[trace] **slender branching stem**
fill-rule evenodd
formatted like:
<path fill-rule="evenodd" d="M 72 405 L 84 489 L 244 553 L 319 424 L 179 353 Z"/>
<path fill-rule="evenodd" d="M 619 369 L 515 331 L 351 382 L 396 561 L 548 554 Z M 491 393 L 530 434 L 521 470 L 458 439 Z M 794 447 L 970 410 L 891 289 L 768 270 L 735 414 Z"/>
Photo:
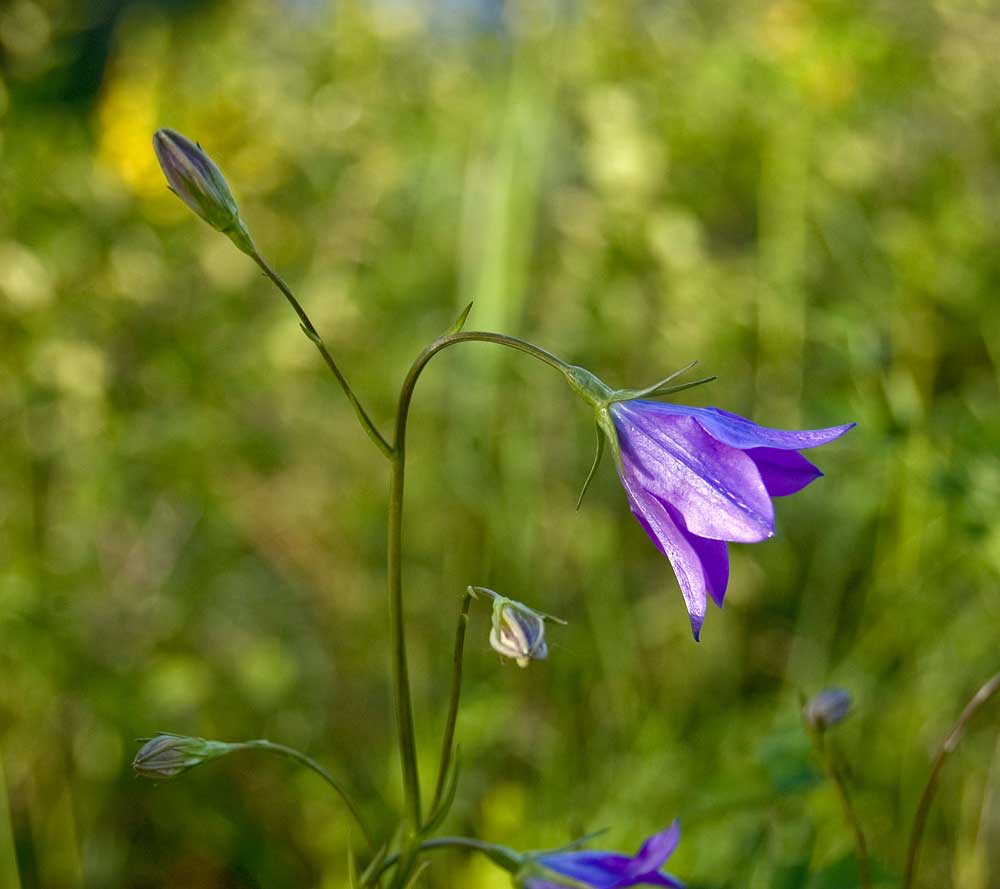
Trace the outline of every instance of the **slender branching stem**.
<path fill-rule="evenodd" d="M 845 771 L 835 751 L 826 743 L 825 730 L 821 729 L 816 734 L 817 744 L 821 756 L 838 793 L 846 819 L 854 835 L 860 884 L 865 889 L 871 889 L 872 884 L 868 848 L 866 838 L 851 797 Z"/>
<path fill-rule="evenodd" d="M 317 349 L 330 370 L 334 375 L 351 404 L 364 430 L 382 453 L 389 459 L 393 455 L 391 446 L 378 430 L 366 411 L 303 308 L 286 283 L 256 250 L 251 256 L 265 274 L 286 298 L 298 317 L 303 331 Z"/>
<path fill-rule="evenodd" d="M 262 750 L 290 758 L 310 769 L 324 780 L 341 798 L 354 818 L 371 849 L 375 848 L 374 838 L 358 808 L 344 787 L 331 773 L 310 757 L 300 751 L 287 746 L 261 739 L 242 742 L 235 746 L 244 749 Z"/>
<path fill-rule="evenodd" d="M 927 819 L 936 790 L 941 772 L 949 755 L 957 748 L 968 724 L 978 711 L 1000 691 L 1000 673 L 997 673 L 984 684 L 967 704 L 956 723 L 938 750 L 933 761 L 929 778 L 918 804 L 909 840 L 903 889 L 912 889 L 915 881 L 920 848 Z"/>
<path fill-rule="evenodd" d="M 448 785 L 448 774 L 451 763 L 461 693 L 464 650 L 464 645 L 469 611 L 473 595 L 468 591 L 464 596 L 457 625 L 453 658 L 452 680 L 449 699 L 449 705 L 442 742 L 441 755 L 437 783 L 431 809 L 433 813 L 441 803 Z"/>

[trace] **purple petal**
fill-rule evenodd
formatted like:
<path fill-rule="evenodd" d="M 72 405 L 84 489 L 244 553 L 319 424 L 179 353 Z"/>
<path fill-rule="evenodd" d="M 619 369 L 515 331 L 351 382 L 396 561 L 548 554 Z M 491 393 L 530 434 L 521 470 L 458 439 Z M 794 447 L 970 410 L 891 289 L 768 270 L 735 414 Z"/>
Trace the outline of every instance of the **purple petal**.
<path fill-rule="evenodd" d="M 683 518 L 667 504 L 663 504 L 667 509 L 677 528 L 695 552 L 701 563 L 705 578 L 707 592 L 718 606 L 722 607 L 729 580 L 729 562 L 726 542 L 702 537 L 692 534 L 685 528 Z"/>
<path fill-rule="evenodd" d="M 539 862 L 552 871 L 571 878 L 585 882 L 596 889 L 608 889 L 621 885 L 621 880 L 631 878 L 629 869 L 632 859 L 626 856 L 614 853 L 598 851 L 579 851 L 575 852 L 558 853 L 539 857 Z"/>
<path fill-rule="evenodd" d="M 676 849 L 680 839 L 680 825 L 679 820 L 675 820 L 669 827 L 649 837 L 644 843 L 632 861 L 629 868 L 629 876 L 636 876 L 652 872 L 658 872 Z"/>
<path fill-rule="evenodd" d="M 621 477 L 633 513 L 640 524 L 659 549 L 670 561 L 681 590 L 689 615 L 694 638 L 698 640 L 707 608 L 706 594 L 708 586 L 701 560 L 685 535 L 681 533 L 663 505 L 657 498 L 636 485 L 626 474 Z"/>
<path fill-rule="evenodd" d="M 674 889 L 683 889 L 683 885 L 667 875 L 659 873 L 657 868 L 639 871 L 634 868 L 635 860 L 619 854 L 597 851 L 584 851 L 543 856 L 538 859 L 545 867 L 559 874 L 581 882 L 594 889 L 613 889 L 641 885 L 665 886 Z M 540 882 L 537 889 L 546 889 L 551 884 Z"/>
<path fill-rule="evenodd" d="M 783 496 L 795 493 L 823 475 L 817 467 L 796 451 L 771 448 L 752 448 L 746 450 L 747 455 L 753 460 L 759 471 L 766 489 L 771 496 Z"/>
<path fill-rule="evenodd" d="M 733 447 L 743 449 L 761 447 L 796 450 L 805 449 L 826 444 L 838 438 L 854 427 L 855 423 L 815 430 L 782 430 L 764 427 L 733 413 L 714 407 L 703 408 L 649 401 L 635 401 L 628 404 L 641 405 L 643 411 L 666 415 L 695 417 L 705 430 L 716 439 Z"/>
<path fill-rule="evenodd" d="M 741 542 L 759 542 L 773 535 L 774 523 L 773 507 L 754 462 L 743 451 L 715 439 L 694 418 L 644 409 L 648 402 L 613 403 L 611 409 L 619 440 L 622 462 L 635 483 L 671 505 L 683 517 L 687 530 L 700 537 Z"/>

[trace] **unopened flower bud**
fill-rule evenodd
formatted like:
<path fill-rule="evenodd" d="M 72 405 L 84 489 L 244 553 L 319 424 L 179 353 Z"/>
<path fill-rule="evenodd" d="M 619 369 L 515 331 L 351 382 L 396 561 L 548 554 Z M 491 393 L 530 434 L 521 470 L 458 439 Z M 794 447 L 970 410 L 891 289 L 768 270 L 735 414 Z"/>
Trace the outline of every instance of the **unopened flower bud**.
<path fill-rule="evenodd" d="M 531 660 L 544 660 L 548 652 L 545 636 L 545 623 L 550 620 L 564 625 L 565 622 L 482 587 L 470 587 L 475 592 L 485 593 L 493 599 L 492 625 L 489 640 L 490 644 L 500 655 L 514 659 L 521 668 L 526 667 Z"/>
<path fill-rule="evenodd" d="M 196 766 L 239 749 L 240 745 L 202 739 L 168 733 L 161 733 L 149 739 L 137 753 L 133 761 L 133 767 L 138 775 L 153 779 L 172 778 Z"/>
<path fill-rule="evenodd" d="M 829 688 L 820 692 L 807 702 L 803 710 L 803 714 L 807 724 L 814 730 L 822 731 L 828 727 L 841 721 L 849 714 L 851 703 L 851 696 L 846 690 L 838 688 Z"/>
<path fill-rule="evenodd" d="M 253 242 L 240 216 L 236 202 L 221 172 L 200 146 L 174 130 L 161 128 L 154 134 L 153 143 L 155 153 L 172 191 L 187 204 L 190 209 L 219 231 L 227 235 L 240 249 L 249 254 L 253 253 Z"/>

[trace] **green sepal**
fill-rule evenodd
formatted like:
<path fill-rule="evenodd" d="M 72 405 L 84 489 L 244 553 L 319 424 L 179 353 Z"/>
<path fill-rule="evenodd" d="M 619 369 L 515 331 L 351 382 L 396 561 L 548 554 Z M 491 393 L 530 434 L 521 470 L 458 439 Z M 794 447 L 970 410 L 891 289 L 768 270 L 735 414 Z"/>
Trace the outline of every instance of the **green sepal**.
<path fill-rule="evenodd" d="M 356 860 L 349 836 L 347 851 L 348 879 L 348 883 L 349 889 L 360 889 L 360 885 L 358 879 Z"/>
<path fill-rule="evenodd" d="M 384 842 L 376 852 L 374 856 L 361 874 L 360 883 L 361 887 L 366 887 L 381 873 L 382 867 L 388 855 L 389 849 L 389 845 Z"/>
<path fill-rule="evenodd" d="M 465 307 L 447 331 L 447 335 L 453 335 L 459 333 L 463 328 L 473 306 L 473 302 L 470 301 Z"/>
<path fill-rule="evenodd" d="M 411 889 L 416 885 L 417 881 L 426 869 L 430 866 L 431 862 L 428 860 L 424 860 L 418 865 L 416 870 L 404 886 L 404 889 Z"/>
<path fill-rule="evenodd" d="M 235 245 L 242 252 L 252 258 L 256 252 L 256 247 L 248 229 L 242 219 L 237 215 L 235 223 L 226 228 L 220 229 Z"/>
<path fill-rule="evenodd" d="M 607 402 L 612 403 L 633 400 L 659 394 L 665 394 L 664 390 L 671 381 L 682 375 L 697 365 L 697 359 L 675 371 L 653 385 L 640 389 L 624 389 L 614 391 Z M 680 388 L 686 388 L 693 384 L 688 384 Z M 677 388 L 669 391 L 679 391 Z"/>
<path fill-rule="evenodd" d="M 591 467 L 580 492 L 576 505 L 576 510 L 579 511 L 584 497 L 588 489 L 590 484 L 596 473 L 604 453 L 605 443 L 605 436 L 600 427 L 595 424 L 597 436 L 597 446 L 594 459 Z"/>

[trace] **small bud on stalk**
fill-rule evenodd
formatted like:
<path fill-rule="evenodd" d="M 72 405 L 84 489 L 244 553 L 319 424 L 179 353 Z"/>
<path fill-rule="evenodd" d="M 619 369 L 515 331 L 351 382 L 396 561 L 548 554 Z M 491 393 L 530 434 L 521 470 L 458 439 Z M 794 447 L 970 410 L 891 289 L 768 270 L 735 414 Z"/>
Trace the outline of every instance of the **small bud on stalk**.
<path fill-rule="evenodd" d="M 846 690 L 838 688 L 830 688 L 822 691 L 807 702 L 803 710 L 803 716 L 808 726 L 813 730 L 822 732 L 828 727 L 845 719 L 849 713 L 851 705 L 851 696 Z"/>
<path fill-rule="evenodd" d="M 164 779 L 174 777 L 196 766 L 241 748 L 242 745 L 206 740 L 201 738 L 184 736 L 168 733 L 161 733 L 149 739 L 137 753 L 133 761 L 133 768 L 139 776 L 154 779 Z"/>
<path fill-rule="evenodd" d="M 172 129 L 160 129 L 154 134 L 153 143 L 155 153 L 172 191 L 187 204 L 189 208 L 212 226 L 229 237 L 240 250 L 252 256 L 254 252 L 253 240 L 240 216 L 236 202 L 220 170 L 198 144 Z"/>
<path fill-rule="evenodd" d="M 545 621 L 551 621 L 564 625 L 565 621 L 535 610 L 518 601 L 507 598 L 483 587 L 469 587 L 473 593 L 483 593 L 493 598 L 492 626 L 489 638 L 490 645 L 501 655 L 515 660 L 519 667 L 525 668 L 531 660 L 544 660 L 548 652 L 545 636 Z"/>

